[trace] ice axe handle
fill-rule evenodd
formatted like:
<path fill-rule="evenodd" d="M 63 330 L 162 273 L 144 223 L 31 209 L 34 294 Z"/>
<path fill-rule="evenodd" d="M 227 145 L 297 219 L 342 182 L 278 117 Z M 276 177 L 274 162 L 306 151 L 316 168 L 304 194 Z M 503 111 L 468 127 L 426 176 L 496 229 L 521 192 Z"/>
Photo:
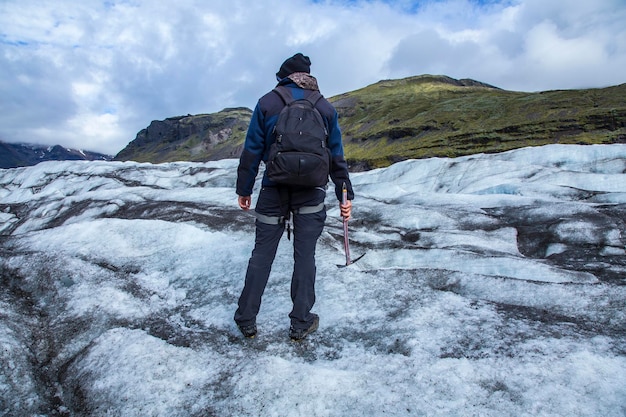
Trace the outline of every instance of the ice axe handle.
<path fill-rule="evenodd" d="M 351 263 L 349 246 L 348 233 L 348 219 L 344 217 L 343 219 L 344 239 L 344 246 L 346 261 L 346 266 L 350 265 Z M 342 190 L 342 205 L 347 204 L 347 188 L 345 183 L 343 183 Z"/>

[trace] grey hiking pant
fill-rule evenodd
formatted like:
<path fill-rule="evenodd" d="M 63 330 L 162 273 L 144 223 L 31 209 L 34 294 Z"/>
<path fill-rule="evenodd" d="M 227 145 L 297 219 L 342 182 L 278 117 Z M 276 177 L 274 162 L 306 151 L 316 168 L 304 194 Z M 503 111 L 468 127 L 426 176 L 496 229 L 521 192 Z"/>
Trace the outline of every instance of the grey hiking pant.
<path fill-rule="evenodd" d="M 255 246 L 248 264 L 243 291 L 240 296 L 234 318 L 237 323 L 243 326 L 256 324 L 256 317 L 260 309 L 261 301 L 276 254 L 278 245 L 285 229 L 285 221 L 276 221 L 274 225 L 266 218 L 283 218 L 293 211 L 293 255 L 294 263 L 291 284 L 291 296 L 293 307 L 289 315 L 292 327 L 299 329 L 309 328 L 313 321 L 313 316 L 310 312 L 315 302 L 315 281 L 316 277 L 315 254 L 316 245 L 324 226 L 326 214 L 323 204 L 325 197 L 325 191 L 319 188 L 297 189 L 279 189 L 275 187 L 264 187 L 260 192 L 255 211 L 261 215 L 256 221 Z M 300 214 L 299 210 L 307 211 L 304 207 L 313 207 L 322 205 L 320 210 L 314 213 Z"/>

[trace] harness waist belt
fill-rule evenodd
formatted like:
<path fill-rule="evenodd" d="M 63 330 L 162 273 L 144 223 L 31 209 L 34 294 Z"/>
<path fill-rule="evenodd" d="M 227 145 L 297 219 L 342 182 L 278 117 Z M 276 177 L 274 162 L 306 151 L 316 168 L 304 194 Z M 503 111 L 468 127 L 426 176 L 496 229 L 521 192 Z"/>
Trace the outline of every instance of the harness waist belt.
<path fill-rule="evenodd" d="M 285 222 L 286 218 L 285 216 L 268 216 L 254 211 L 253 213 L 256 218 L 262 223 L 267 224 L 271 224 L 276 225 Z M 325 206 L 323 202 L 315 206 L 305 206 L 295 210 L 290 211 L 294 214 L 312 214 L 317 213 L 323 210 Z"/>

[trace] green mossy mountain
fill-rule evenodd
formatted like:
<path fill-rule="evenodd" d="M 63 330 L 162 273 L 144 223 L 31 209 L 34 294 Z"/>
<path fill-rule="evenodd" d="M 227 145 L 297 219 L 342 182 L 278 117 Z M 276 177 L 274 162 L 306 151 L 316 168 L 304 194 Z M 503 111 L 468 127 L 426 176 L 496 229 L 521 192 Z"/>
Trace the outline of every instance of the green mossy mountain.
<path fill-rule="evenodd" d="M 600 89 L 560 90 L 531 93 L 507 91 L 473 80 L 458 80 L 444 76 L 423 75 L 399 80 L 385 80 L 361 89 L 330 98 L 339 113 L 344 140 L 345 154 L 352 170 L 364 170 L 387 166 L 398 161 L 413 158 L 440 157 L 453 157 L 479 153 L 499 152 L 527 146 L 536 146 L 555 143 L 572 144 L 626 143 L 626 84 Z M 115 159 L 155 162 L 163 162 L 179 160 L 202 161 L 238 157 L 242 147 L 251 113 L 249 109 L 239 108 L 208 115 L 179 117 L 154 122 L 121 152 Z"/>

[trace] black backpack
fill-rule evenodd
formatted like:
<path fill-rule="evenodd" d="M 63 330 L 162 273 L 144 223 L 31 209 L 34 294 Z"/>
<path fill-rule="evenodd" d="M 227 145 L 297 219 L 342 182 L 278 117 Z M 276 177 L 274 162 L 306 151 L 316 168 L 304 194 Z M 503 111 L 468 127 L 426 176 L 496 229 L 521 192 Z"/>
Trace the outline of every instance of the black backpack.
<path fill-rule="evenodd" d="M 306 187 L 315 187 L 327 185 L 330 170 L 330 152 L 327 146 L 328 133 L 321 114 L 315 107 L 317 101 L 323 97 L 319 91 L 315 91 L 304 99 L 294 100 L 287 87 L 279 86 L 273 90 L 283 99 L 285 105 L 279 114 L 278 119 L 273 131 L 276 139 L 270 148 L 266 171 L 269 179 L 278 184 L 296 185 Z"/>

